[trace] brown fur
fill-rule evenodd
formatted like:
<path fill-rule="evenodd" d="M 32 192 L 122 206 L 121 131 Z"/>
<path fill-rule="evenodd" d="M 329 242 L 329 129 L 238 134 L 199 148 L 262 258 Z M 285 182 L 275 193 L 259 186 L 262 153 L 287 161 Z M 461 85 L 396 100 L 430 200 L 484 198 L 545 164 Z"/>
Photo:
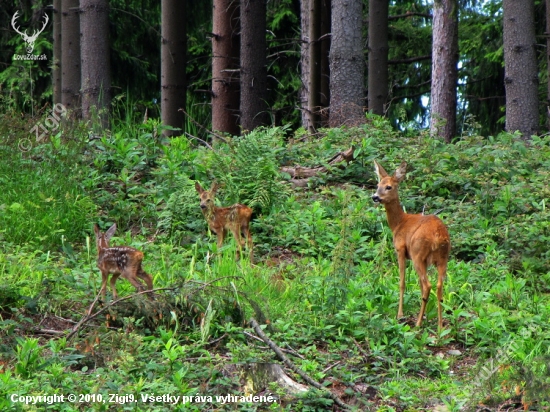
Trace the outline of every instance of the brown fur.
<path fill-rule="evenodd" d="M 242 204 L 237 204 L 227 207 L 219 207 L 215 206 L 215 195 L 219 186 L 215 183 L 212 183 L 210 190 L 206 191 L 202 187 L 198 182 L 195 182 L 195 187 L 200 199 L 200 207 L 211 231 L 217 234 L 217 246 L 221 249 L 228 230 L 231 231 L 237 243 L 236 259 L 240 258 L 240 250 L 247 244 L 249 251 L 250 262 L 253 263 L 253 242 L 249 226 L 252 215 L 252 209 Z"/>
<path fill-rule="evenodd" d="M 400 274 L 400 294 L 398 312 L 398 318 L 403 317 L 403 298 L 405 287 L 405 277 L 406 259 L 412 260 L 415 269 L 419 277 L 422 298 L 420 312 L 417 319 L 416 326 L 421 325 L 431 290 L 431 284 L 427 275 L 427 270 L 430 265 L 436 266 L 438 273 L 437 289 L 438 309 L 438 329 L 442 330 L 442 317 L 443 283 L 445 278 L 451 245 L 450 238 L 447 228 L 441 220 L 434 215 L 408 214 L 404 212 L 399 200 L 398 185 L 405 177 L 407 163 L 403 162 L 393 176 L 389 176 L 385 170 L 375 161 L 375 170 L 379 179 L 377 191 L 372 197 L 374 201 L 384 204 L 389 226 L 393 234 L 393 242 L 397 254 Z"/>
<path fill-rule="evenodd" d="M 96 237 L 96 244 L 98 252 L 97 266 L 101 270 L 102 278 L 101 292 L 105 301 L 106 287 L 109 274 L 112 274 L 110 284 L 114 300 L 118 298 L 115 284 L 119 276 L 128 280 L 138 291 L 149 290 L 153 290 L 153 283 L 151 275 L 147 274 L 142 268 L 142 261 L 144 256 L 142 252 L 134 248 L 126 246 L 120 246 L 110 247 L 109 242 L 116 230 L 116 224 L 113 224 L 104 234 L 101 231 L 96 223 L 94 230 Z M 147 288 L 144 288 L 142 281 L 146 283 Z M 153 297 L 149 296 L 150 300 Z"/>

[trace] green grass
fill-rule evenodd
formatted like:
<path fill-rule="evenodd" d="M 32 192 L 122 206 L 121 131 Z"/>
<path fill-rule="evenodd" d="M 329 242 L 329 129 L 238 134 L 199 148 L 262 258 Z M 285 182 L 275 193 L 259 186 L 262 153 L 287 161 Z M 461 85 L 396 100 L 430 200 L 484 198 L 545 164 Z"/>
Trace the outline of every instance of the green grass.
<path fill-rule="evenodd" d="M 203 395 L 242 394 L 243 388 L 233 364 L 278 361 L 272 351 L 252 337 L 246 321 L 255 316 L 276 344 L 288 351 L 293 362 L 317 381 L 347 389 L 344 398 L 359 410 L 400 411 L 427 410 L 437 407 L 450 411 L 475 409 L 480 402 L 495 409 L 507 402 L 522 407 L 516 388 L 523 392 L 524 400 L 541 410 L 549 406 L 548 394 L 550 258 L 547 246 L 550 239 L 550 214 L 546 205 L 549 196 L 550 144 L 537 138 L 528 146 L 507 133 L 494 138 L 469 137 L 450 147 L 423 135 L 399 136 L 382 120 L 373 117 L 368 128 L 327 130 L 322 137 L 295 140 L 284 128 L 240 139 L 237 143 L 211 150 L 185 138 L 157 139 L 158 123 L 115 124 L 115 130 L 90 141 L 83 127 L 61 132 L 50 141 L 22 153 L 16 146 L 27 125 L 2 145 L 0 208 L 0 409 L 20 410 L 7 399 L 10 394 L 85 393 L 107 397 L 109 393 Z M 440 216 L 449 227 L 453 248 L 444 290 L 445 328 L 438 334 L 435 294 L 431 296 L 422 328 L 412 327 L 421 304 L 417 276 L 411 265 L 406 269 L 405 320 L 396 320 L 399 289 L 397 264 L 384 209 L 375 206 L 370 199 L 376 181 L 371 161 L 376 158 L 390 171 L 406 159 L 411 169 L 399 192 L 408 212 L 443 209 Z M 101 277 L 96 266 L 91 226 L 98 221 L 120 225 L 112 245 L 130 245 L 145 252 L 144 269 L 153 276 L 155 287 L 171 289 L 159 293 L 159 313 L 145 317 L 121 307 L 119 319 L 101 317 L 84 328 L 70 341 L 59 335 L 37 335 L 37 329 L 67 330 L 80 320 L 98 291 Z M 193 180 L 208 184 L 215 179 L 225 183 L 218 198 L 221 205 L 254 199 L 254 187 L 282 164 L 317 165 L 354 144 L 357 158 L 344 169 L 336 168 L 311 180 L 307 188 L 292 188 L 281 175 L 256 205 L 252 226 L 256 262 L 234 261 L 235 245 L 231 237 L 219 251 L 199 211 Z M 173 410 L 274 410 L 307 411 L 330 409 L 330 401 L 315 391 L 298 398 L 283 397 L 276 405 L 191 404 L 174 406 Z M 79 405 L 55 404 L 51 410 L 110 410 L 116 406 L 92 401 Z M 166 410 L 166 405 L 135 403 L 124 406 L 136 410 Z M 120 296 L 135 292 L 122 278 L 116 284 Z M 274 149 L 273 156 L 261 157 L 257 142 Z M 131 307 L 148 307 L 137 297 Z"/>

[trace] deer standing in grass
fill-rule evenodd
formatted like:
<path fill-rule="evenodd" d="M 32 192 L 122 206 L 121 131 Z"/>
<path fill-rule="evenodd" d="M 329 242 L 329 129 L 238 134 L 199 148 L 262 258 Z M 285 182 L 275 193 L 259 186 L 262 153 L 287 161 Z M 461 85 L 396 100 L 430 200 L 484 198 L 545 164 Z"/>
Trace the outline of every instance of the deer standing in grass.
<path fill-rule="evenodd" d="M 237 243 L 236 259 L 240 259 L 240 249 L 244 247 L 246 242 L 249 252 L 249 257 L 251 264 L 253 261 L 253 244 L 249 226 L 253 210 L 247 206 L 238 203 L 228 207 L 219 207 L 215 206 L 215 194 L 219 187 L 217 183 L 213 182 L 209 191 L 204 190 L 198 182 L 195 182 L 195 188 L 199 195 L 200 201 L 200 207 L 211 231 L 217 234 L 217 245 L 219 250 L 222 246 L 228 230 L 231 231 Z"/>
<path fill-rule="evenodd" d="M 97 265 L 102 274 L 102 283 L 100 291 L 105 299 L 107 281 L 110 273 L 112 274 L 110 284 L 114 301 L 118 298 L 115 284 L 119 276 L 128 280 L 138 291 L 149 290 L 153 290 L 153 283 L 151 275 L 145 272 L 142 268 L 143 253 L 135 248 L 124 246 L 109 247 L 109 242 L 116 230 L 116 224 L 114 224 L 103 234 L 96 223 L 94 230 L 96 237 L 96 243 L 98 254 Z M 147 289 L 144 288 L 142 281 L 146 283 Z M 153 296 L 148 296 L 150 300 Z"/>
<path fill-rule="evenodd" d="M 427 275 L 428 267 L 433 264 L 437 269 L 438 274 L 437 287 L 438 311 L 438 329 L 441 330 L 443 325 L 442 320 L 443 283 L 445 278 L 451 245 L 448 230 L 442 221 L 434 215 L 408 214 L 404 212 L 399 200 L 398 185 L 405 177 L 407 163 L 403 162 L 395 172 L 394 176 L 389 176 L 380 164 L 374 161 L 375 169 L 379 179 L 377 190 L 372 197 L 373 201 L 384 205 L 389 226 L 393 234 L 393 242 L 397 254 L 400 276 L 400 292 L 398 312 L 397 318 L 403 317 L 403 297 L 405 289 L 405 279 L 406 259 L 412 260 L 415 270 L 419 277 L 421 293 L 421 307 L 416 323 L 417 328 L 421 325 L 431 290 L 431 284 Z"/>

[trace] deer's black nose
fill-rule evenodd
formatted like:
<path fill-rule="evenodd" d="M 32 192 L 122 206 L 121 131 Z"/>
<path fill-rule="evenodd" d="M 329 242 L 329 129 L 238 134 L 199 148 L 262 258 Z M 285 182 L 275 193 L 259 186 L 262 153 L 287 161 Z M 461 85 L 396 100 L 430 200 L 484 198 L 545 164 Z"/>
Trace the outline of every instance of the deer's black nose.
<path fill-rule="evenodd" d="M 381 200 L 378 195 L 374 194 L 373 196 L 372 194 L 372 200 L 377 203 L 381 202 Z"/>

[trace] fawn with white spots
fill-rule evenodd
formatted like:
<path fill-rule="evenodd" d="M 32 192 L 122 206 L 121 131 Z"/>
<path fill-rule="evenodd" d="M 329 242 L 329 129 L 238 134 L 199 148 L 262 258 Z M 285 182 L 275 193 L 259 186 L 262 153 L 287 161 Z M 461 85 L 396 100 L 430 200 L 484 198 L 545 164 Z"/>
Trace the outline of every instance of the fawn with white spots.
<path fill-rule="evenodd" d="M 216 183 L 212 183 L 210 190 L 204 190 L 198 182 L 195 182 L 195 188 L 199 195 L 200 201 L 200 207 L 211 231 L 217 234 L 217 243 L 218 249 L 221 248 L 228 230 L 231 231 L 237 243 L 236 259 L 240 258 L 240 250 L 244 247 L 246 242 L 249 252 L 249 257 L 251 264 L 253 261 L 253 242 L 249 226 L 252 216 L 253 210 L 249 207 L 238 203 L 228 207 L 219 207 L 215 206 L 215 196 L 216 192 L 219 187 Z"/>
<path fill-rule="evenodd" d="M 116 224 L 114 224 L 103 234 L 96 223 L 94 230 L 96 237 L 96 244 L 98 253 L 97 264 L 102 274 L 102 284 L 100 290 L 105 301 L 106 286 L 109 274 L 112 274 L 110 284 L 114 301 L 118 298 L 115 284 L 119 276 L 128 280 L 138 291 L 153 290 L 153 283 L 151 275 L 145 272 L 142 268 L 142 261 L 144 256 L 142 252 L 134 248 L 126 246 L 120 246 L 110 247 L 109 242 L 116 230 Z M 145 282 L 146 288 L 144 286 L 142 282 Z M 148 294 L 149 299 L 153 298 Z"/>

